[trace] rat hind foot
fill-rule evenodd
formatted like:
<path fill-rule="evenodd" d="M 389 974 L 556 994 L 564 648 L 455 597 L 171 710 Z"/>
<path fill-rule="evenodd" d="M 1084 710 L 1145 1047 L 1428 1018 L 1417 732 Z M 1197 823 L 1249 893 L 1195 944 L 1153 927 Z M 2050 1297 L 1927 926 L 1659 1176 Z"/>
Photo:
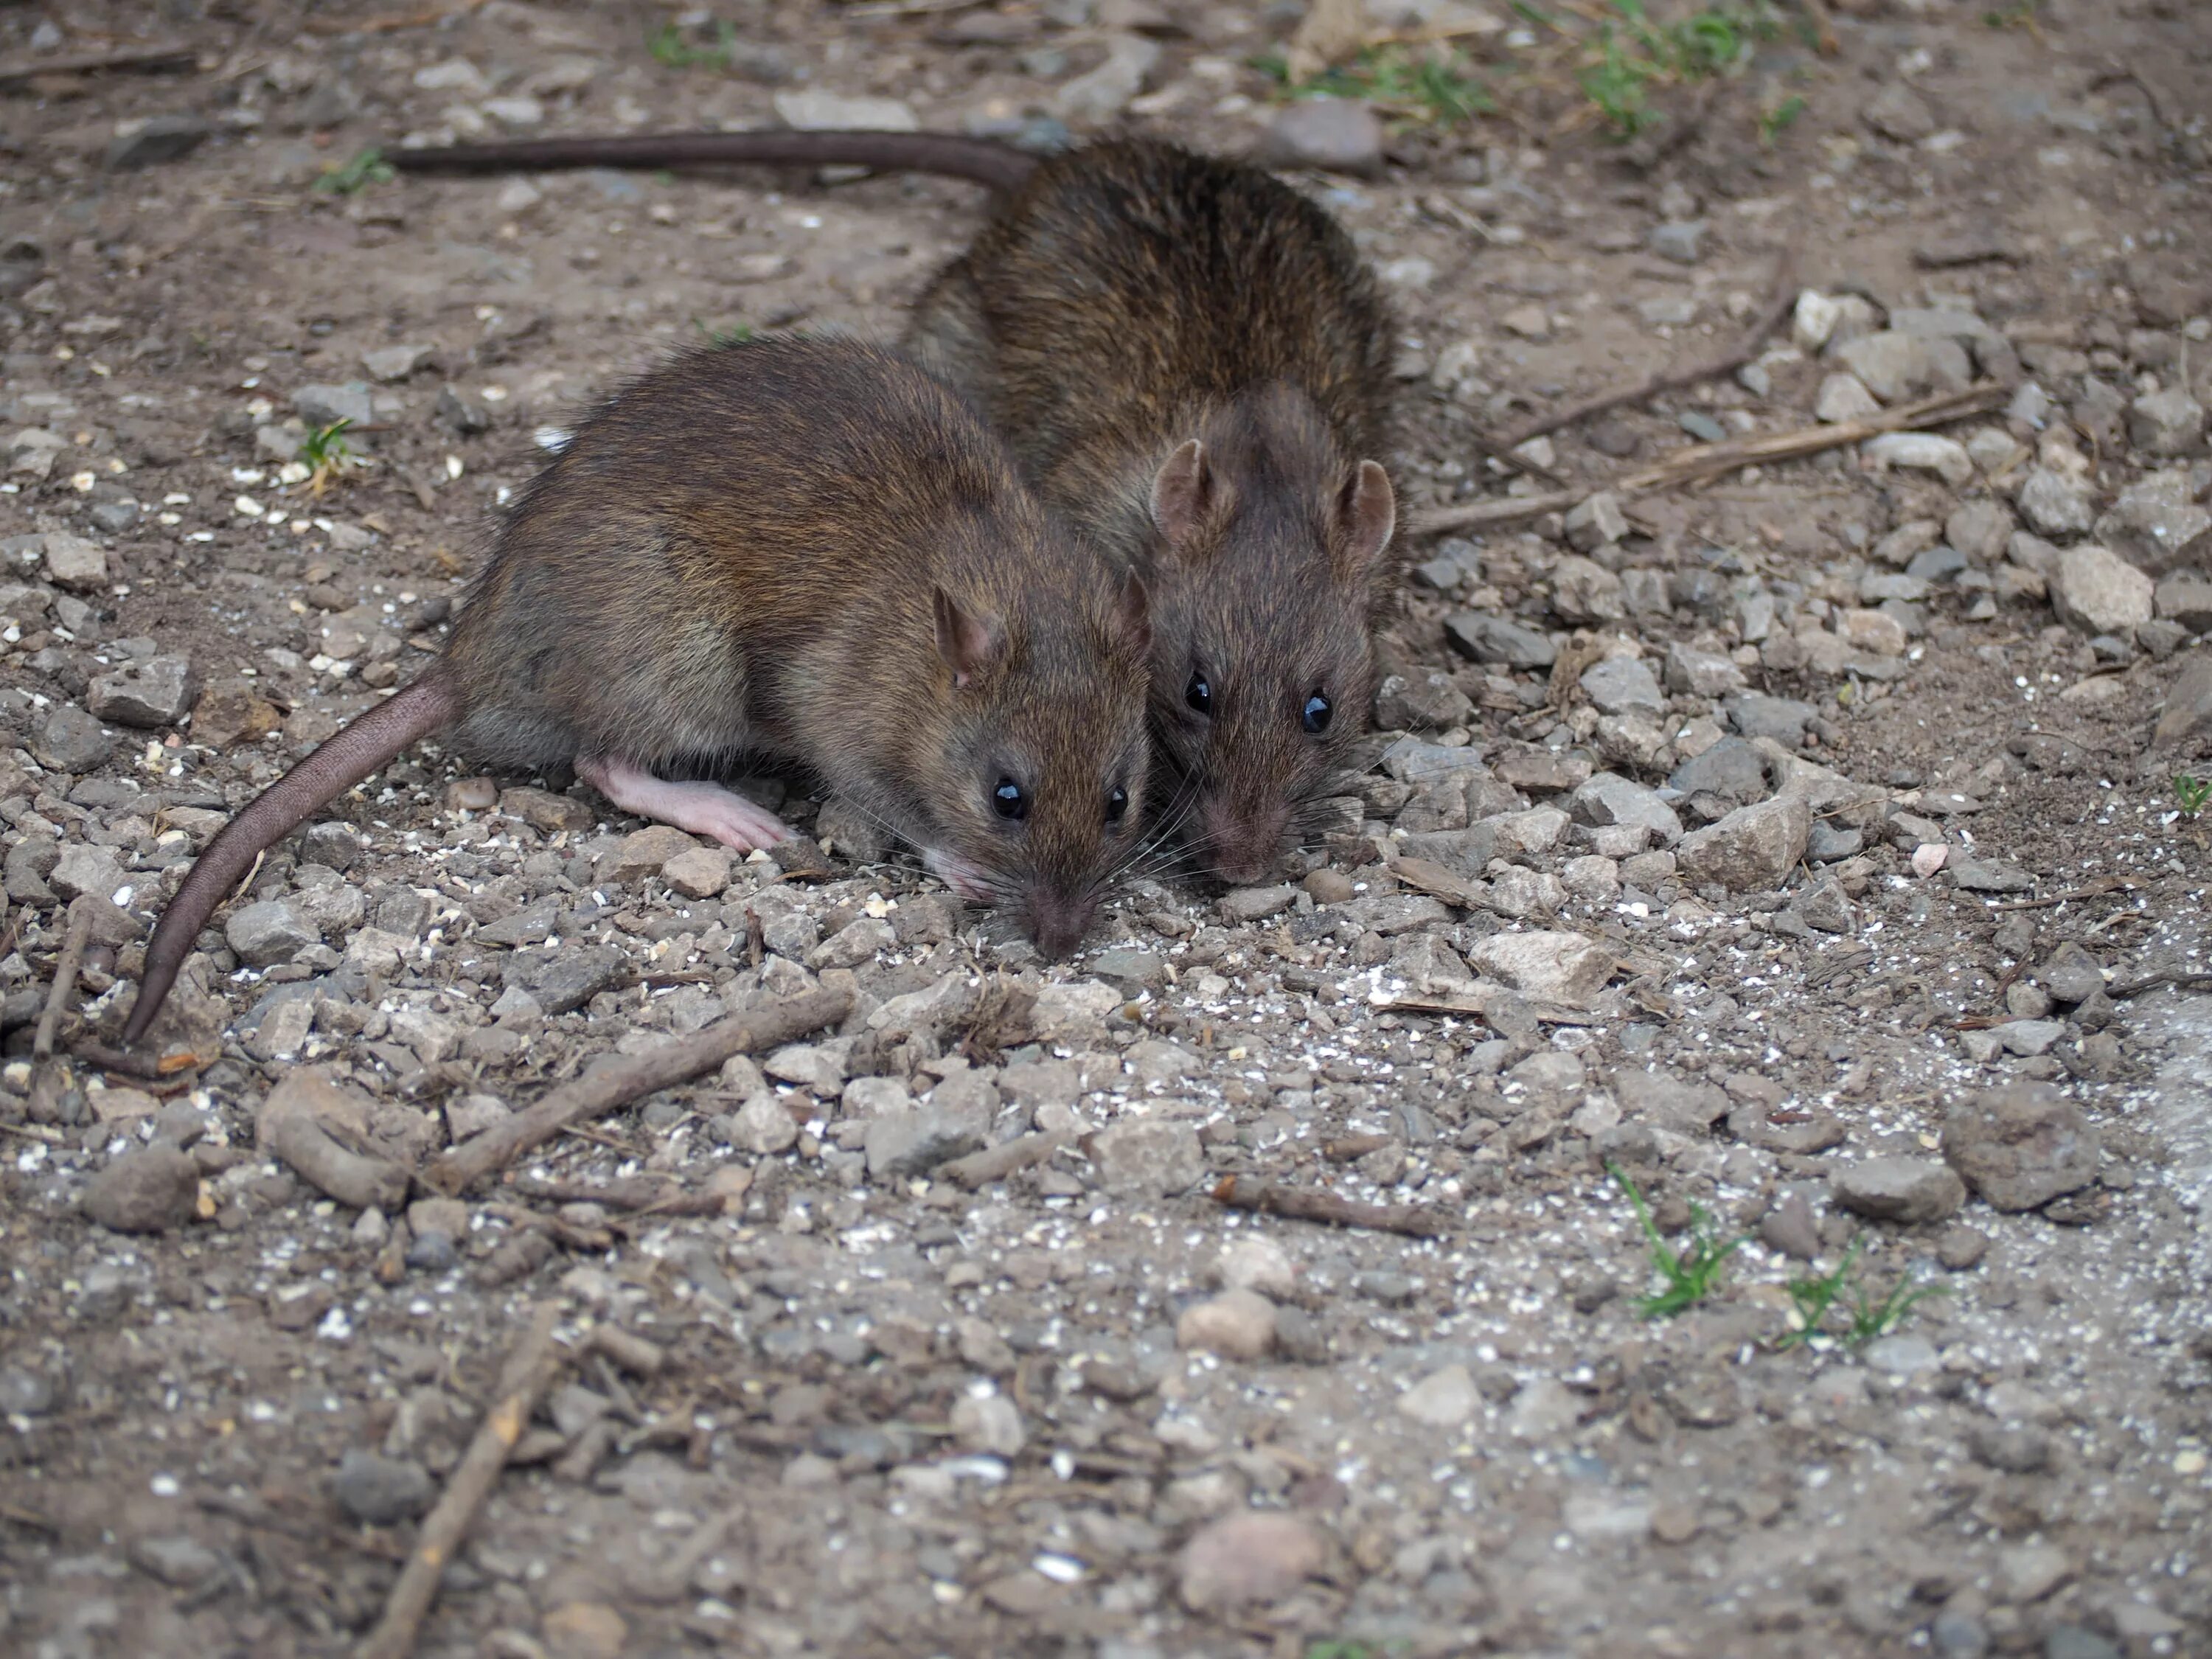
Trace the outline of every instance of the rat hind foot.
<path fill-rule="evenodd" d="M 702 781 L 674 781 L 660 779 L 619 756 L 597 755 L 579 757 L 574 770 L 619 809 L 711 838 L 741 853 L 769 848 L 792 837 L 794 832 L 768 810 L 719 785 Z"/>

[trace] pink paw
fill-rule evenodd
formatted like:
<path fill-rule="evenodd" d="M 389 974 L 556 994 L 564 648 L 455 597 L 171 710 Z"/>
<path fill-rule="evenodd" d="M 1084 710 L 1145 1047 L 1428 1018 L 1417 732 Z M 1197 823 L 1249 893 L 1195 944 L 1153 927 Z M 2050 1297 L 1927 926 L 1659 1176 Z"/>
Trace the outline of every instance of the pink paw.
<path fill-rule="evenodd" d="M 775 815 L 744 798 L 732 793 L 721 801 L 703 805 L 696 821 L 680 826 L 713 839 L 740 853 L 769 849 L 793 837 L 794 832 Z"/>

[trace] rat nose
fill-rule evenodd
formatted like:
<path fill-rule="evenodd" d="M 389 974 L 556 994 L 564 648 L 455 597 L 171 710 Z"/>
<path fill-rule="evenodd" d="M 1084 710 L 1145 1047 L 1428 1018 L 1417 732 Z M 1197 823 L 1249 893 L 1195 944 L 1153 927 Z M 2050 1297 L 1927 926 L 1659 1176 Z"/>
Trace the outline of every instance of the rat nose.
<path fill-rule="evenodd" d="M 1095 899 L 1040 887 L 1032 890 L 1026 903 L 1030 933 L 1039 951 L 1049 960 L 1060 960 L 1070 954 L 1081 941 L 1089 928 L 1097 908 Z"/>
<path fill-rule="evenodd" d="M 1234 885 L 1262 882 L 1274 872 L 1289 820 L 1288 808 L 1276 802 L 1256 807 L 1211 800 L 1200 811 L 1203 857 L 1218 876 Z"/>

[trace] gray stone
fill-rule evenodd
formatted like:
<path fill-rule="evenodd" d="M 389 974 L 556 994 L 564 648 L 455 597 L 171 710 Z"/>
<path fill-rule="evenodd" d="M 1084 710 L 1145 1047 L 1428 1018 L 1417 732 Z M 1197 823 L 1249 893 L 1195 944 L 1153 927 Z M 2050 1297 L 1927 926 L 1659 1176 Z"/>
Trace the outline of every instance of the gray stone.
<path fill-rule="evenodd" d="M 1179 1349 L 1206 1351 L 1228 1359 L 1250 1361 L 1265 1358 L 1274 1344 L 1277 1310 L 1267 1297 L 1251 1289 L 1232 1288 L 1214 1297 L 1192 1304 L 1182 1312 L 1176 1323 L 1176 1344 Z"/>
<path fill-rule="evenodd" d="M 1455 1364 L 1431 1373 L 1396 1398 L 1395 1404 L 1397 1413 L 1429 1429 L 1449 1431 L 1469 1422 L 1481 1407 L 1481 1396 L 1467 1366 Z"/>
<path fill-rule="evenodd" d="M 1157 952 L 1131 949 L 1116 949 L 1101 953 L 1092 963 L 1092 970 L 1101 976 L 1127 985 L 1156 987 L 1166 982 L 1166 958 Z"/>
<path fill-rule="evenodd" d="M 109 170 L 131 170 L 178 160 L 197 149 L 214 131 L 211 122 L 191 114 L 176 113 L 152 117 L 117 135 L 107 148 L 106 161 Z"/>
<path fill-rule="evenodd" d="M 1606 945 L 1576 933 L 1554 931 L 1495 933 L 1474 944 L 1468 958 L 1477 970 L 1529 997 L 1577 1006 L 1587 1006 L 1603 988 L 1619 963 L 1616 952 Z"/>
<path fill-rule="evenodd" d="M 112 849 L 86 843 L 72 843 L 64 845 L 48 878 L 53 889 L 65 897 L 88 896 L 108 901 L 127 879 L 121 866 Z"/>
<path fill-rule="evenodd" d="M 1649 828 L 1661 842 L 1671 846 L 1680 839 L 1684 829 L 1678 815 L 1654 790 L 1614 774 L 1600 772 L 1577 787 L 1569 799 L 1569 809 L 1575 821 L 1588 825 L 1640 824 Z"/>
<path fill-rule="evenodd" d="M 1328 1540 L 1310 1521 L 1285 1511 L 1240 1509 L 1199 1528 L 1184 1547 L 1178 1565 L 1179 1592 L 1185 1607 L 1201 1615 L 1231 1612 L 1244 1606 L 1279 1601 L 1327 1568 L 1330 1554 Z"/>
<path fill-rule="evenodd" d="M 159 1142 L 129 1150 L 98 1171 L 88 1182 L 83 1198 L 84 1213 L 93 1221 L 116 1232 L 162 1233 L 185 1224 L 193 1214 L 199 1179 L 198 1166 L 179 1148 Z"/>
<path fill-rule="evenodd" d="M 563 945 L 556 949 L 510 951 L 501 966 L 502 985 L 530 993 L 548 1017 L 566 1013 L 583 1006 L 600 992 L 629 982 L 632 973 L 626 956 L 612 946 Z"/>
<path fill-rule="evenodd" d="M 1447 617 L 1444 625 L 1449 641 L 1462 653 L 1478 662 L 1498 665 L 1518 670 L 1548 668 L 1556 658 L 1556 648 L 1547 636 L 1504 617 L 1477 612 L 1459 612 Z"/>
<path fill-rule="evenodd" d="M 1679 866 L 1686 880 L 1696 885 L 1716 882 L 1735 892 L 1777 887 L 1804 856 L 1811 824 L 1810 809 L 1802 796 L 1788 795 L 1735 810 L 1709 828 L 1684 836 L 1675 850 Z"/>
<path fill-rule="evenodd" d="M 1752 743 L 1741 737 L 1729 737 L 1681 763 L 1668 778 L 1669 787 L 1687 796 L 1708 793 L 1734 805 L 1747 805 L 1765 799 L 1769 792 L 1765 757 Z"/>
<path fill-rule="evenodd" d="M 1626 1117 L 1682 1134 L 1701 1136 L 1729 1111 L 1729 1099 L 1720 1089 L 1708 1085 L 1692 1084 L 1668 1071 L 1625 1066 L 1614 1073 L 1612 1087 Z"/>
<path fill-rule="evenodd" d="M 300 386 L 292 396 L 295 408 L 310 426 L 320 428 L 343 419 L 356 428 L 367 427 L 374 422 L 370 388 L 365 381 L 353 381 L 342 384 L 319 384 Z"/>
<path fill-rule="evenodd" d="M 244 963 L 257 968 L 292 960 L 300 951 L 320 942 L 320 932 L 304 918 L 287 898 L 256 902 L 234 909 L 225 921 L 225 938 Z"/>
<path fill-rule="evenodd" d="M 1488 769 L 1479 750 L 1470 746 L 1454 746 L 1428 743 L 1409 737 L 1392 744 L 1382 754 L 1380 763 L 1387 774 L 1398 782 L 1417 787 L 1437 781 L 1459 781 L 1488 776 Z"/>
<path fill-rule="evenodd" d="M 105 762 L 112 751 L 113 741 L 94 716 L 71 703 L 56 703 L 39 728 L 30 745 L 33 754 L 42 764 L 58 771 L 74 774 L 93 771 Z"/>
<path fill-rule="evenodd" d="M 1617 621 L 1627 614 L 1622 578 L 1590 559 L 1570 555 L 1559 560 L 1552 575 L 1552 604 L 1554 613 L 1570 623 L 1583 624 Z"/>
<path fill-rule="evenodd" d="M 2212 562 L 2212 513 L 2196 499 L 2188 469 L 2170 468 L 2147 475 L 2121 490 L 2112 509 L 2096 521 L 2097 538 L 2153 576 Z"/>
<path fill-rule="evenodd" d="M 43 536 L 43 558 L 47 577 L 57 586 L 73 592 L 84 593 L 105 589 L 110 579 L 106 553 L 98 544 L 88 539 L 64 532 L 51 532 Z"/>
<path fill-rule="evenodd" d="M 2154 605 L 2159 617 L 2173 623 L 2194 634 L 2212 633 L 2212 579 L 2189 572 L 2170 574 L 2159 583 L 2154 593 Z"/>
<path fill-rule="evenodd" d="M 1373 109 L 1364 100 L 1330 98 L 1296 100 L 1279 109 L 1258 143 L 1255 158 L 1261 166 L 1285 169 L 1305 168 L 1369 177 L 1381 172 L 1383 158 L 1383 129 Z"/>
<path fill-rule="evenodd" d="M 815 969 L 854 968 L 872 962 L 879 952 L 895 949 L 897 942 L 895 930 L 888 921 L 866 916 L 857 919 L 809 951 L 805 957 L 808 966 Z"/>
<path fill-rule="evenodd" d="M 1999 500 L 1984 498 L 1963 503 L 1951 513 L 1944 524 L 1944 540 L 1973 563 L 1988 564 L 1999 560 L 2015 526 L 2010 510 Z"/>
<path fill-rule="evenodd" d="M 1631 526 L 1621 508 L 1617 495 L 1609 491 L 1598 491 L 1569 511 L 1563 526 L 1570 544 L 1579 552 L 1587 554 L 1604 545 L 1622 542 L 1630 532 Z"/>
<path fill-rule="evenodd" d="M 210 1548 L 188 1535 L 141 1536 L 131 1541 L 128 1553 L 133 1564 L 159 1581 L 175 1588 L 188 1589 L 206 1582 L 222 1567 L 222 1559 Z"/>
<path fill-rule="evenodd" d="M 362 354 L 362 364 L 373 380 L 381 382 L 396 382 L 404 380 L 434 357 L 436 348 L 427 344 L 398 344 L 369 350 Z"/>
<path fill-rule="evenodd" d="M 1669 645 L 1665 659 L 1664 674 L 1668 690 L 1717 699 L 1729 692 L 1742 690 L 1747 684 L 1742 670 L 1726 656 L 1697 650 L 1678 642 Z"/>
<path fill-rule="evenodd" d="M 1861 119 L 1879 135 L 1899 143 L 1916 144 L 1933 135 L 1937 129 L 1937 118 L 1927 103 L 1903 80 L 1893 78 L 1861 109 Z"/>
<path fill-rule="evenodd" d="M 2055 1000 L 2065 1004 L 2077 1004 L 2087 1000 L 2105 988 L 2105 979 L 2100 964 L 2080 944 L 2069 940 L 2059 945 L 2047 960 L 2035 969 L 2033 978 Z"/>
<path fill-rule="evenodd" d="M 1792 749 L 1802 747 L 1806 726 L 1817 712 L 1811 703 L 1753 692 L 1729 699 L 1725 707 L 1729 723 L 1745 739 L 1767 738 Z"/>
<path fill-rule="evenodd" d="M 410 1460 L 387 1457 L 358 1446 L 345 1451 L 331 1481 L 332 1497 L 354 1521 L 366 1525 L 391 1526 L 415 1518 L 426 1512 L 436 1495 L 437 1484 L 424 1467 Z"/>
<path fill-rule="evenodd" d="M 1297 890 L 1286 884 L 1273 886 L 1237 889 L 1224 894 L 1218 902 L 1223 917 L 1232 923 L 1247 923 L 1264 920 L 1287 910 L 1295 901 Z"/>
<path fill-rule="evenodd" d="M 59 1394 L 52 1378 L 41 1371 L 11 1364 L 0 1367 L 0 1416 L 39 1417 L 53 1411 Z"/>
<path fill-rule="evenodd" d="M 1138 35 L 1116 33 L 1106 36 L 1106 58 L 1097 67 L 1064 83 L 1052 97 L 1052 113 L 1073 125 L 1097 125 L 1117 117 L 1141 91 L 1146 79 L 1158 62 L 1163 49 L 1158 42 Z"/>
<path fill-rule="evenodd" d="M 1419 670 L 1412 677 L 1388 675 L 1377 687 L 1375 702 L 1375 724 L 1381 730 L 1444 729 L 1465 724 L 1474 716 L 1474 702 L 1440 670 Z"/>
<path fill-rule="evenodd" d="M 2049 468 L 2039 466 L 2032 469 L 2020 490 L 2016 503 L 2030 527 L 2040 535 L 2051 538 L 2069 538 L 2088 533 L 2095 519 L 2087 489 L 2069 477 Z"/>
<path fill-rule="evenodd" d="M 1947 1220 L 1964 1202 L 1966 1189 L 1958 1175 L 1944 1164 L 1907 1157 L 1882 1157 L 1841 1167 L 1831 1179 L 1836 1201 L 1844 1208 L 1870 1218 L 1917 1224 Z"/>
<path fill-rule="evenodd" d="M 2204 447 L 2205 409 L 2191 395 L 2179 387 L 2138 397 L 2129 408 L 2127 425 L 2130 441 L 2136 447 L 2162 458 L 2198 453 Z"/>
<path fill-rule="evenodd" d="M 1110 1194 L 1139 1200 L 1171 1196 L 1188 1190 L 1203 1178 L 1206 1170 L 1203 1150 L 1194 1127 L 1185 1121 L 1133 1118 L 1121 1121 L 1090 1137 L 1085 1146 L 1102 1187 Z"/>
<path fill-rule="evenodd" d="M 2047 1053 L 2065 1033 L 2064 1022 L 2050 1019 L 2022 1019 L 2009 1022 L 1993 1028 L 1990 1032 L 2007 1051 L 2021 1057 L 2032 1057 Z"/>
<path fill-rule="evenodd" d="M 1830 355 L 1858 379 L 1874 396 L 1886 404 L 1908 400 L 1936 390 L 1956 388 L 1972 383 L 1972 369 L 1966 353 L 1954 343 L 1888 330 L 1848 341 L 1832 349 Z"/>
<path fill-rule="evenodd" d="M 1943 1157 L 1985 1201 L 1999 1210 L 2017 1211 L 2038 1207 L 2056 1197 L 2086 1187 L 2097 1178 L 2100 1138 L 2076 1106 L 2046 1084 L 2021 1083 L 1980 1092 L 1954 1105 L 1947 1115 L 1942 1133 Z"/>
<path fill-rule="evenodd" d="M 2157 746 L 2171 745 L 2212 727 L 2212 652 L 2197 651 L 2185 659 L 2166 698 L 2165 706 L 2154 729 L 2153 742 Z"/>
<path fill-rule="evenodd" d="M 91 713 L 100 720 L 139 728 L 157 728 L 172 725 L 191 709 L 198 694 L 198 680 L 189 659 L 181 654 L 157 656 L 131 661 L 90 682 L 88 701 Z"/>
<path fill-rule="evenodd" d="M 2103 546 L 2083 544 L 2063 551 L 2050 582 L 2051 602 L 2060 618 L 2078 629 L 2092 635 L 2127 632 L 2152 617 L 2154 586 L 2150 577 Z"/>
<path fill-rule="evenodd" d="M 1698 264 L 1703 256 L 1703 242 L 1710 227 L 1705 220 L 1664 222 L 1652 228 L 1646 236 L 1647 245 L 1653 253 L 1671 262 L 1686 265 Z"/>
<path fill-rule="evenodd" d="M 989 1117 L 963 1107 L 947 1111 L 925 1106 L 908 1112 L 887 1114 L 869 1121 L 863 1141 L 870 1176 L 879 1180 L 902 1179 L 920 1176 L 945 1162 L 981 1148 Z"/>
<path fill-rule="evenodd" d="M 2033 890 L 2035 878 L 2017 866 L 1996 860 L 1971 854 L 1954 848 L 1947 858 L 1943 869 L 1952 885 L 1963 890 L 1994 893 L 2010 893 Z"/>
<path fill-rule="evenodd" d="M 1649 666 L 1638 659 L 1617 656 L 1595 665 L 1582 674 L 1579 683 L 1584 693 L 1602 714 L 1613 714 L 1634 713 L 1659 714 L 1666 708 L 1665 697 Z"/>
<path fill-rule="evenodd" d="M 1822 423 L 1841 424 L 1869 418 L 1881 413 L 1882 404 L 1856 374 L 1840 371 L 1824 377 L 1815 398 L 1814 415 Z"/>

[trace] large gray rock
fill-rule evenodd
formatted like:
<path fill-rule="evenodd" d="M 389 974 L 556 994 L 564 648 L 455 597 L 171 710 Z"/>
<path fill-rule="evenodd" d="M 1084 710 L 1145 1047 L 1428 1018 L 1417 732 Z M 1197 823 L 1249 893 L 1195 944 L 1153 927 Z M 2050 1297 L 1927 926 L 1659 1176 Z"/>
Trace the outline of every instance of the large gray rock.
<path fill-rule="evenodd" d="M 598 994 L 629 981 L 631 971 L 627 957 L 612 946 L 563 945 L 556 949 L 510 951 L 501 967 L 502 985 L 530 993 L 548 1017 L 568 1012 L 583 1006 Z"/>
<path fill-rule="evenodd" d="M 120 725 L 150 729 L 171 726 L 190 711 L 198 694 L 198 680 L 188 657 L 178 654 L 155 656 L 123 665 L 90 682 L 88 701 L 91 713 L 99 719 Z"/>
<path fill-rule="evenodd" d="M 2159 456 L 2181 456 L 2197 453 L 2204 447 L 2205 408 L 2185 391 L 2177 387 L 2139 397 L 2130 407 L 2127 422 L 2130 441 L 2136 447 Z"/>
<path fill-rule="evenodd" d="M 1556 658 L 1556 648 L 1547 636 L 1505 617 L 1478 612 L 1458 612 L 1446 618 L 1444 625 L 1448 640 L 1455 647 L 1475 661 L 1522 670 L 1548 668 Z"/>
<path fill-rule="evenodd" d="M 870 1121 L 865 1132 L 863 1143 L 870 1176 L 880 1180 L 908 1178 L 926 1173 L 938 1165 L 981 1147 L 988 1115 L 975 1112 L 964 1103 L 948 1110 L 926 1106 L 910 1111 L 890 1113 Z"/>
<path fill-rule="evenodd" d="M 1910 399 L 1935 390 L 1953 388 L 1972 383 L 1972 365 L 1966 351 L 1953 341 L 1924 337 L 1891 330 L 1843 343 L 1829 354 L 1886 404 Z"/>
<path fill-rule="evenodd" d="M 1742 670 L 1728 657 L 1692 648 L 1678 641 L 1669 645 L 1665 659 L 1664 678 L 1668 690 L 1715 699 L 1745 688 L 1746 678 Z"/>
<path fill-rule="evenodd" d="M 1750 891 L 1777 887 L 1805 855 L 1811 824 L 1811 809 L 1801 796 L 1788 795 L 1737 809 L 1709 828 L 1684 836 L 1676 849 L 1678 867 L 1685 879 L 1697 885 L 1715 882 L 1734 891 Z"/>
<path fill-rule="evenodd" d="M 2021 487 L 2016 501 L 2022 515 L 2036 533 L 2049 538 L 2069 538 L 2088 533 L 2095 518 L 2087 489 L 2070 477 L 2052 469 L 2039 466 L 2031 471 Z"/>
<path fill-rule="evenodd" d="M 1470 963 L 1479 971 L 1528 996 L 1576 1006 L 1587 1006 L 1601 991 L 1619 963 L 1616 951 L 1601 942 L 1572 932 L 1539 931 L 1522 933 L 1498 933 L 1477 942 L 1468 953 Z"/>
<path fill-rule="evenodd" d="M 233 911 L 225 923 L 225 938 L 241 961 L 249 966 L 261 967 L 290 961 L 299 952 L 319 942 L 321 933 L 286 899 L 274 899 L 249 903 Z"/>
<path fill-rule="evenodd" d="M 2122 489 L 2112 509 L 2096 521 L 2098 539 L 2153 576 L 2212 562 L 2212 513 L 2197 501 L 2187 469 L 2170 468 L 2144 477 Z"/>
<path fill-rule="evenodd" d="M 2060 556 L 2049 586 L 2053 605 L 2060 618 L 2088 635 L 2124 634 L 2153 617 L 2154 584 L 2150 577 L 2106 548 L 2091 544 L 2068 548 Z"/>
<path fill-rule="evenodd" d="M 1613 1092 L 1626 1117 L 1687 1135 L 1702 1135 L 1729 1112 L 1729 1098 L 1720 1089 L 1709 1085 L 1693 1084 L 1673 1073 L 1658 1070 L 1623 1067 L 1613 1076 Z"/>
<path fill-rule="evenodd" d="M 2200 732 L 2212 730 L 2212 652 L 2197 651 L 2187 657 L 2167 696 L 2153 734 L 2154 744 L 2161 747 L 2179 743 Z"/>
<path fill-rule="evenodd" d="M 1671 846 L 1680 839 L 1684 829 L 1678 815 L 1653 789 L 1613 773 L 1599 773 L 1576 787 L 1568 804 L 1575 821 L 1595 827 L 1619 824 L 1641 824 L 1651 830 L 1661 843 Z"/>
<path fill-rule="evenodd" d="M 1882 1157 L 1844 1166 L 1831 1179 L 1834 1196 L 1840 1207 L 1870 1218 L 1917 1224 L 1945 1220 L 1956 1212 L 1966 1198 L 1966 1188 L 1959 1176 L 1943 1163 L 1907 1157 Z"/>
<path fill-rule="evenodd" d="M 52 888 L 68 898 L 89 896 L 103 900 L 110 900 L 126 879 L 122 866 L 111 849 L 88 843 L 74 842 L 64 845 L 49 875 Z"/>
<path fill-rule="evenodd" d="M 2100 1138 L 2075 1105 L 2047 1084 L 2021 1083 L 1982 1091 L 1954 1105 L 1947 1115 L 1942 1133 L 1942 1152 L 1947 1161 L 1981 1198 L 2000 1211 L 2032 1209 L 2086 1186 L 2097 1178 Z"/>
<path fill-rule="evenodd" d="M 1601 713 L 1608 714 L 1658 714 L 1666 708 L 1666 699 L 1649 665 L 1638 659 L 1617 656 L 1595 665 L 1582 674 L 1579 683 L 1584 693 Z"/>
<path fill-rule="evenodd" d="M 1206 1176 L 1205 1155 L 1194 1127 L 1186 1121 L 1160 1119 L 1125 1119 L 1096 1133 L 1085 1144 L 1101 1186 L 1113 1194 L 1139 1200 L 1170 1196 L 1188 1190 Z"/>
<path fill-rule="evenodd" d="M 131 170 L 178 160 L 197 149 L 214 131 L 212 124 L 204 118 L 185 112 L 155 116 L 137 123 L 114 137 L 106 150 L 106 163 L 111 171 Z"/>
<path fill-rule="evenodd" d="M 1747 805 L 1766 798 L 1768 788 L 1765 758 L 1754 745 L 1741 737 L 1726 738 L 1678 766 L 1668 780 L 1670 787 L 1689 796 L 1706 792 L 1738 805 Z"/>
<path fill-rule="evenodd" d="M 295 391 L 293 398 L 295 409 L 309 425 L 321 428 L 343 419 L 355 428 L 365 428 L 374 422 L 370 387 L 364 380 L 338 384 L 305 385 Z"/>
<path fill-rule="evenodd" d="M 136 1233 L 163 1233 L 187 1222 L 193 1213 L 198 1186 L 198 1167 L 188 1155 L 173 1146 L 159 1142 L 131 1149 L 99 1171 L 88 1185 L 83 1200 L 84 1212 L 90 1219 L 112 1231 Z"/>
<path fill-rule="evenodd" d="M 94 716 L 75 705 L 67 702 L 56 704 L 39 727 L 29 746 L 40 763 L 63 773 L 91 772 L 106 760 L 112 750 L 113 740 Z"/>
<path fill-rule="evenodd" d="M 51 532 L 43 538 L 44 560 L 48 579 L 57 586 L 75 592 L 94 592 L 107 586 L 109 574 L 106 553 L 98 544 L 88 539 L 64 532 Z"/>

